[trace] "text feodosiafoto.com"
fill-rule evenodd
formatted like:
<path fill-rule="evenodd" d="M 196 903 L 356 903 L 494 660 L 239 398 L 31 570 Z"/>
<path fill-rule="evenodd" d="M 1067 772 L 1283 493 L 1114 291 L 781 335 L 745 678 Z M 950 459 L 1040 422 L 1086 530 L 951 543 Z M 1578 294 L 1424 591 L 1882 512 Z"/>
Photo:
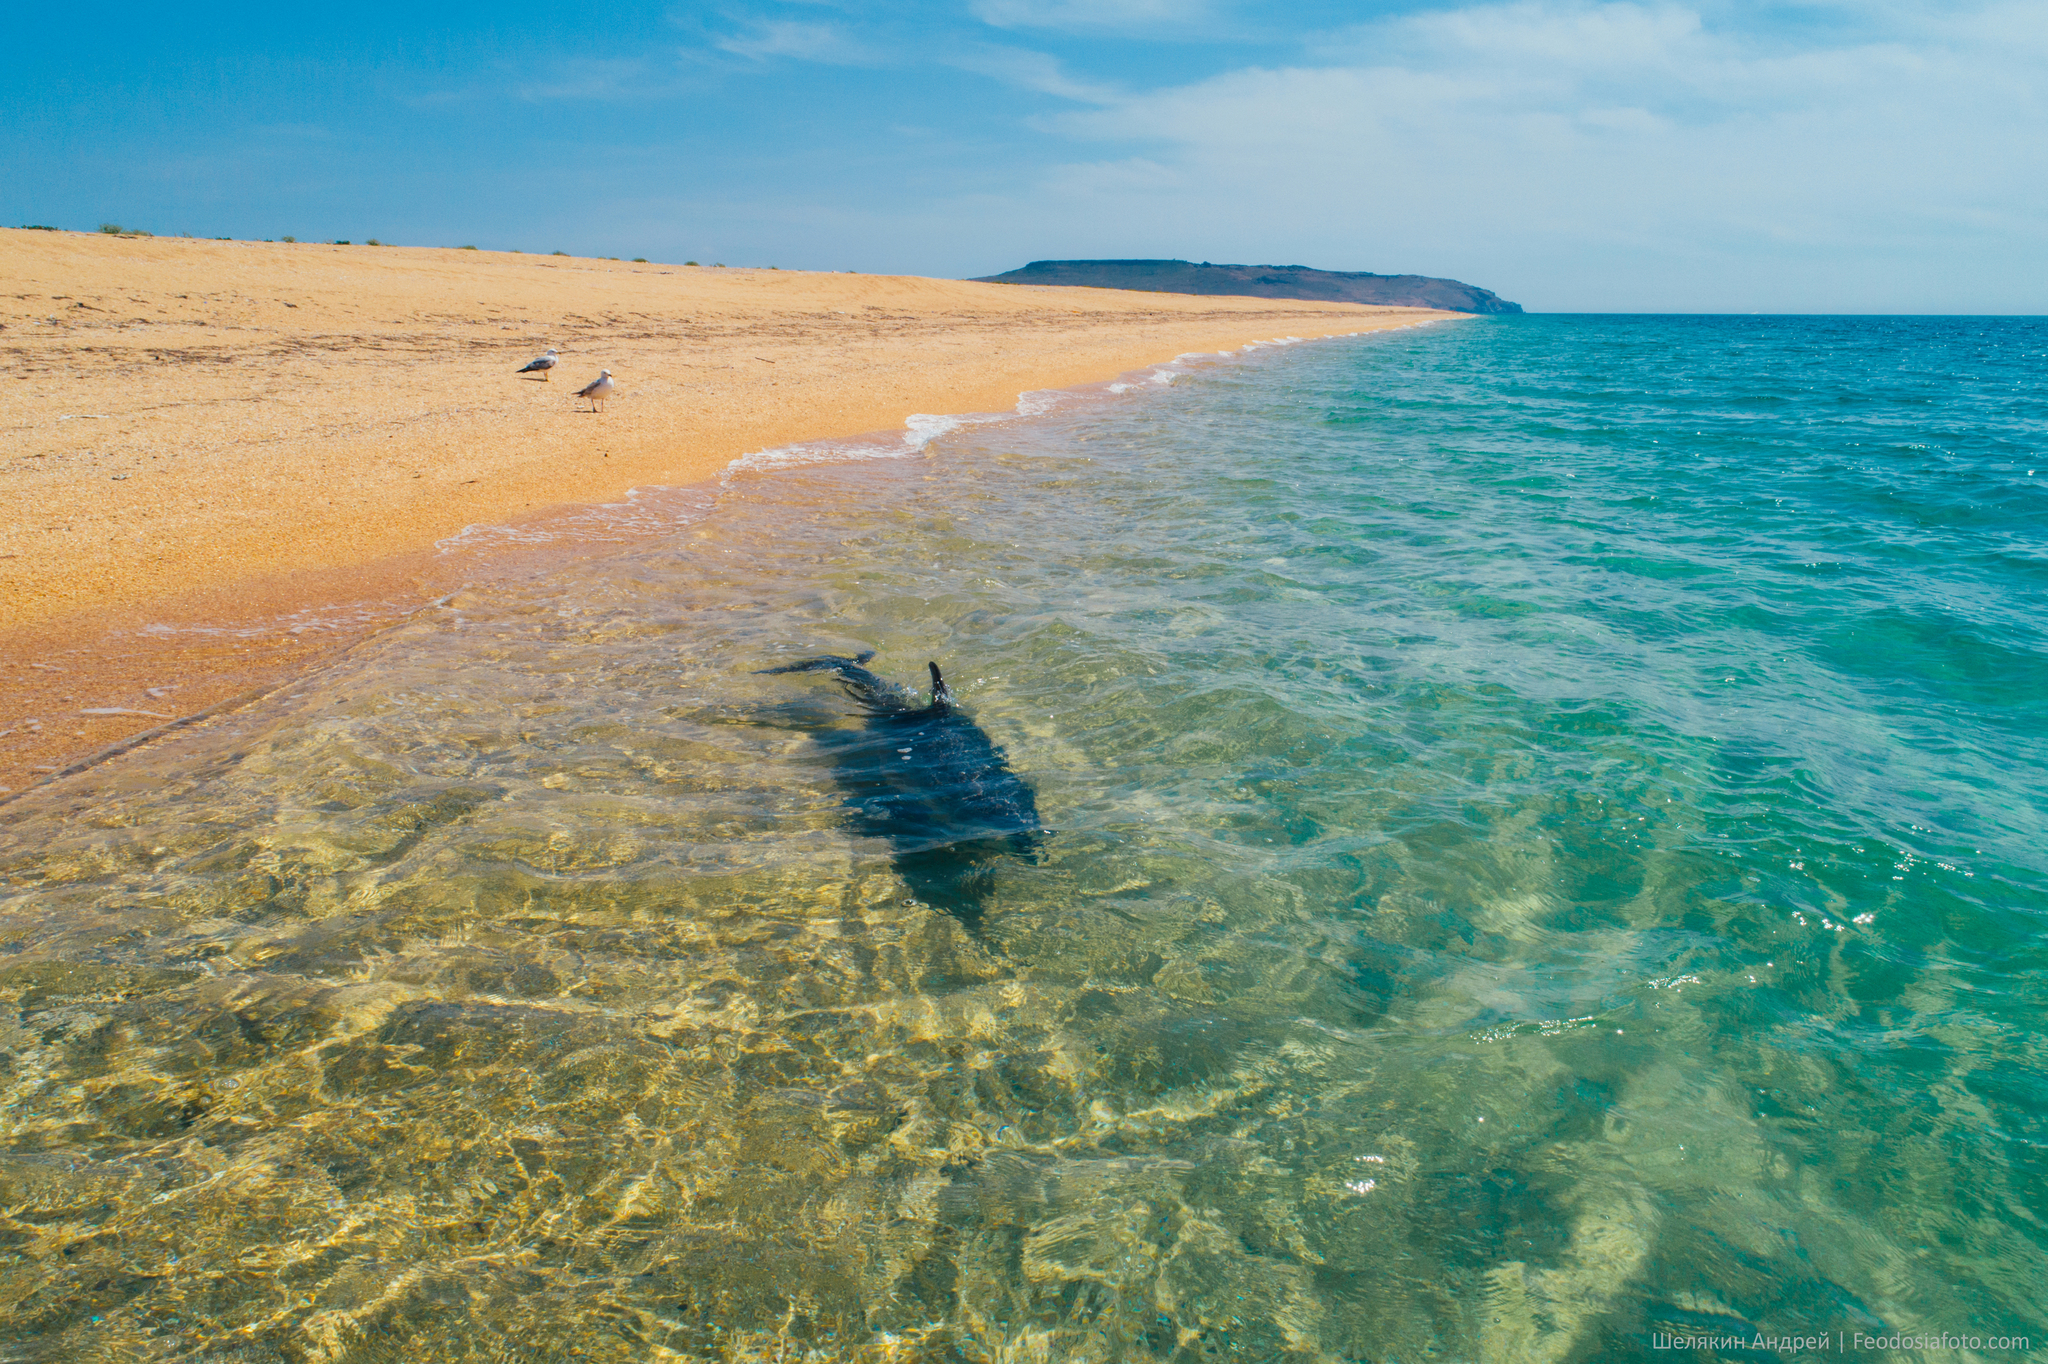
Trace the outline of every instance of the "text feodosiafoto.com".
<path fill-rule="evenodd" d="M 2031 1349 L 2030 1337 L 1947 1332 L 1925 1333 L 1894 1332 L 1874 1335 L 1857 1331 L 1804 1334 L 1704 1334 L 1657 1332 L 1650 1336 L 1651 1349 L 1688 1351 L 1711 1350 L 1765 1351 L 1791 1354 L 1888 1352 L 1943 1350 L 2027 1352 Z"/>

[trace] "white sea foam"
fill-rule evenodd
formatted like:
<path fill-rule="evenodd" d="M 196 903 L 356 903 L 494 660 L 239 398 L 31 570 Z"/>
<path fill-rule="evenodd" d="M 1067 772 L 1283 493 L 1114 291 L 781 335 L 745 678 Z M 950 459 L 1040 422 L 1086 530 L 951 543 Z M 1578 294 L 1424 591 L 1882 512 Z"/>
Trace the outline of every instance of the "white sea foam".
<path fill-rule="evenodd" d="M 715 496 L 708 488 L 657 486 L 631 488 L 621 502 L 582 507 L 517 525 L 474 523 L 435 543 L 441 555 L 481 552 L 553 544 L 570 545 L 620 542 L 663 533 L 698 521 L 714 506 Z M 380 625 L 419 609 L 421 601 L 408 595 L 322 606 L 252 622 L 227 625 L 155 623 L 140 628 L 139 634 L 162 638 L 184 636 L 239 638 L 347 632 Z"/>
<path fill-rule="evenodd" d="M 714 498 L 702 489 L 655 486 L 630 488 L 624 501 L 579 508 L 563 515 L 516 525 L 474 523 L 435 543 L 438 551 L 444 554 L 543 544 L 615 542 L 663 532 L 698 521 L 710 508 Z"/>
<path fill-rule="evenodd" d="M 883 433 L 855 437 L 803 442 L 750 453 L 730 462 L 724 476 L 728 480 L 736 473 L 753 473 L 812 464 L 907 457 L 923 451 L 933 440 L 965 428 L 1043 415 L 1070 399 L 1071 395 L 1058 390 L 1032 390 L 1021 394 L 1013 411 L 954 414 L 913 414 L 907 417 L 901 434 Z"/>
<path fill-rule="evenodd" d="M 374 600 L 362 600 L 310 608 L 257 621 L 225 625 L 183 623 L 175 625 L 159 623 L 139 627 L 138 634 L 158 638 L 189 637 L 218 638 L 252 638 L 284 634 L 299 635 L 350 630 L 382 623 L 419 606 L 417 598 L 396 597 Z"/>
<path fill-rule="evenodd" d="M 1193 365 L 1237 357 L 1261 348 L 1298 345 L 1314 338 L 1283 336 L 1247 343 L 1240 351 L 1186 352 L 1094 390 L 1041 390 L 1022 393 L 1013 411 L 951 414 L 911 414 L 900 432 L 880 432 L 859 436 L 808 441 L 751 452 L 731 461 L 720 481 L 724 482 L 741 473 L 761 473 L 813 464 L 903 458 L 921 453 L 935 440 L 963 429 L 1041 415 L 1069 402 L 1086 400 L 1090 395 L 1125 395 L 1147 385 L 1170 386 Z M 1432 325 L 1435 320 L 1407 325 Z"/>

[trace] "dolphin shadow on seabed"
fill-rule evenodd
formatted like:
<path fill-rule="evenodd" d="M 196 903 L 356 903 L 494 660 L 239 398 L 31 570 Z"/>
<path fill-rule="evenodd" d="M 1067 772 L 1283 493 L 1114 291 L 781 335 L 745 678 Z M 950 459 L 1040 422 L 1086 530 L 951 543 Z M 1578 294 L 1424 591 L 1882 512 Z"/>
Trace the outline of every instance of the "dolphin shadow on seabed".
<path fill-rule="evenodd" d="M 1003 862 L 1034 858 L 1044 837 L 1031 787 L 1009 769 L 1003 750 L 958 708 L 936 662 L 929 664 L 933 690 L 928 704 L 912 689 L 885 680 L 863 666 L 875 655 L 871 650 L 853 657 L 825 656 L 759 671 L 764 675 L 804 672 L 832 672 L 845 692 L 864 708 L 864 728 L 821 737 L 832 772 L 861 833 L 889 842 L 895 868 L 917 899 L 952 915 L 977 934 Z"/>

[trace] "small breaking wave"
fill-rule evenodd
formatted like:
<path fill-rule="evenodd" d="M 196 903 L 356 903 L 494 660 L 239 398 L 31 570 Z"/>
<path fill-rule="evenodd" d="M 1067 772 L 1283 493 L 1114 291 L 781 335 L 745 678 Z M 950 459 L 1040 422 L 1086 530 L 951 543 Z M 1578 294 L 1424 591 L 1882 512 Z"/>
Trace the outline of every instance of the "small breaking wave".
<path fill-rule="evenodd" d="M 714 496 L 704 488 L 655 485 L 631 488 L 622 502 L 592 505 L 515 524 L 475 523 L 435 543 L 437 552 L 444 555 L 514 547 L 619 542 L 658 534 L 699 521 L 713 506 Z"/>
<path fill-rule="evenodd" d="M 792 443 L 745 454 L 729 464 L 722 481 L 729 481 L 735 474 L 763 472 L 815 464 L 902 458 L 919 454 L 935 440 L 959 430 L 1042 415 L 1064 404 L 1094 397 L 1119 396 L 1143 389 L 1147 385 L 1170 386 L 1194 364 L 1230 359 L 1263 348 L 1292 346 L 1323 338 L 1287 336 L 1249 342 L 1239 350 L 1184 352 L 1169 360 L 1134 371 L 1111 382 L 1065 390 L 1038 390 L 1021 393 L 1013 411 L 954 414 L 911 414 L 901 430 Z M 1394 328 L 1378 328 L 1374 332 L 1398 330 L 1450 319 L 1431 319 Z M 1374 333 L 1363 331 L 1343 334 L 1350 338 Z"/>
<path fill-rule="evenodd" d="M 878 432 L 851 437 L 822 439 L 769 448 L 744 455 L 729 463 L 724 477 L 727 481 L 735 474 L 760 472 L 820 463 L 899 458 L 920 453 L 933 441 L 961 429 L 1044 415 L 1074 395 L 1057 390 L 1033 390 L 1021 394 L 1013 411 L 954 414 L 910 414 L 900 432 Z"/>
<path fill-rule="evenodd" d="M 348 634 L 379 625 L 418 606 L 416 598 L 396 595 L 324 605 L 231 624 L 212 624 L 203 622 L 153 623 L 134 628 L 132 634 L 149 639 L 192 638 L 261 638 L 284 634 L 298 636 L 316 633 Z"/>

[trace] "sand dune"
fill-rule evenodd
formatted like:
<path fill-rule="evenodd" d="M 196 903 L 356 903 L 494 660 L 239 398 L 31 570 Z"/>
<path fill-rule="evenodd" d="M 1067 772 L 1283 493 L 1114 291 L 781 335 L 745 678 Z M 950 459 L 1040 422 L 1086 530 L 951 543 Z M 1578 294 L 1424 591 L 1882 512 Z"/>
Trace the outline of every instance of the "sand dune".
<path fill-rule="evenodd" d="M 1084 385 L 1185 351 L 1226 349 L 1278 335 L 1325 336 L 1443 316 L 1416 309 L 993 285 L 919 278 L 704 268 L 437 249 L 215 242 L 0 230 L 0 347 L 7 355 L 4 467 L 9 509 L 0 546 L 0 654 L 10 686 L 0 721 L 0 787 L 13 788 L 138 731 L 277 680 L 463 575 L 434 545 L 470 525 L 546 517 L 563 507 L 614 500 L 634 485 L 695 483 L 762 447 L 898 427 L 908 414 L 1008 410 L 1023 390 Z M 603 368 L 618 388 L 599 415 L 572 397 Z M 514 373 L 550 345 L 562 353 L 548 383 Z"/>

